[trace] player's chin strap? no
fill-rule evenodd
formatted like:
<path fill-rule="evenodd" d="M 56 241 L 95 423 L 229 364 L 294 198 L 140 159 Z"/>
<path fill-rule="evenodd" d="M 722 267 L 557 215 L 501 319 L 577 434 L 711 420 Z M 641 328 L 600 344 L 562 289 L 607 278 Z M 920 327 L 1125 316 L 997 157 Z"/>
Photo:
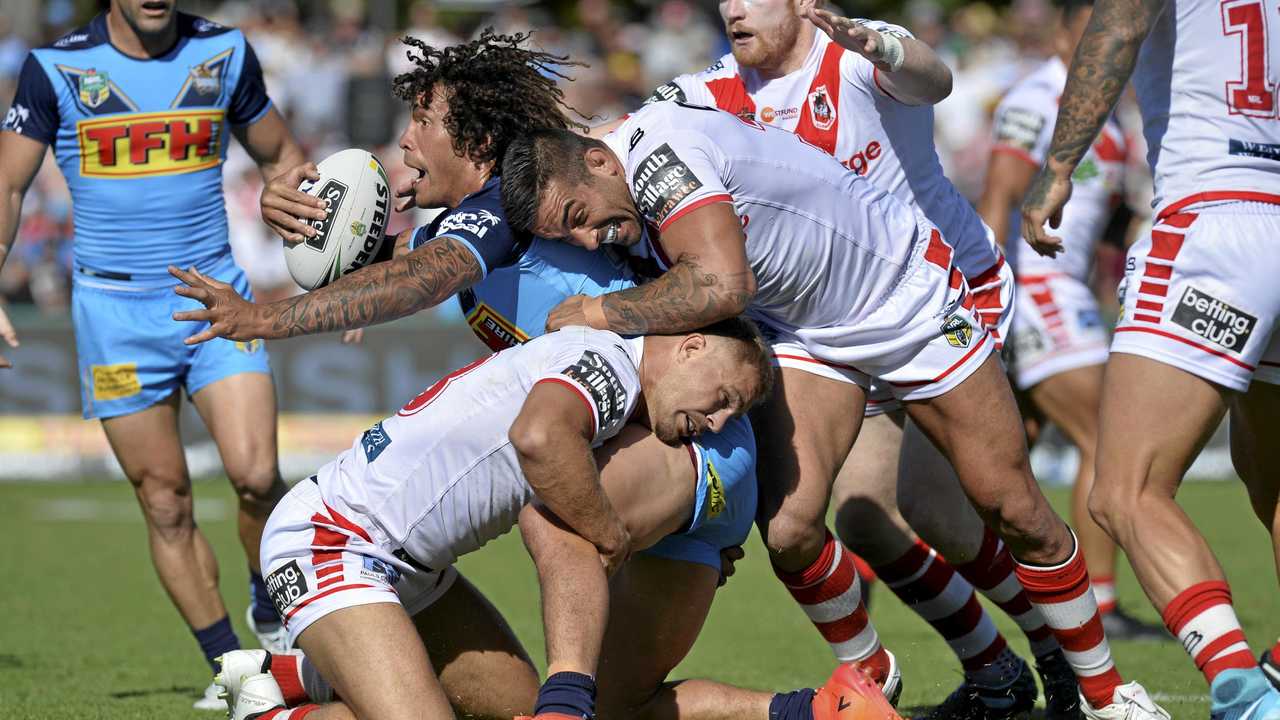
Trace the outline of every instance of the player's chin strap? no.
<path fill-rule="evenodd" d="M 890 73 L 899 70 L 905 61 L 905 52 L 902 42 L 896 35 L 885 32 L 880 32 L 881 46 L 878 53 L 880 61 L 888 65 Z"/>

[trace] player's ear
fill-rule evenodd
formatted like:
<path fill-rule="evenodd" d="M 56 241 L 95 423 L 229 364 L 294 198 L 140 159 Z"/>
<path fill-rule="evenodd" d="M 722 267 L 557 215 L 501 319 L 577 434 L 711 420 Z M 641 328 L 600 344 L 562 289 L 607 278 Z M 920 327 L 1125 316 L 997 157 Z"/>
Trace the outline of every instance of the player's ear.
<path fill-rule="evenodd" d="M 592 174 L 602 176 L 614 176 L 620 173 L 622 169 L 610 152 L 600 147 L 589 147 L 584 154 L 584 160 L 588 169 Z"/>
<path fill-rule="evenodd" d="M 706 336 L 700 333 L 690 333 L 685 336 L 678 349 L 678 360 L 683 361 L 688 360 L 702 352 L 706 348 L 707 342 Z"/>

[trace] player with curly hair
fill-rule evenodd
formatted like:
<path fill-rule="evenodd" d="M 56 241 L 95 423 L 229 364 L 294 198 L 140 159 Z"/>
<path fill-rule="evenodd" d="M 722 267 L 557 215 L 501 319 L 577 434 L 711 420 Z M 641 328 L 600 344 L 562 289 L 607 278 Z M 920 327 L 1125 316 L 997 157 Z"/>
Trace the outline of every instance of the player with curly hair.
<path fill-rule="evenodd" d="M 270 538 L 262 551 L 289 632 L 315 662 L 243 651 L 224 658 L 221 679 L 235 700 L 236 718 L 262 711 L 275 720 L 328 717 L 348 708 L 310 703 L 332 699 L 333 688 L 360 717 L 384 716 L 446 699 L 465 716 L 507 718 L 515 714 L 593 716 L 596 703 L 596 668 L 599 664 L 601 714 L 619 716 L 818 720 L 896 717 L 873 683 L 847 668 L 819 691 L 753 692 L 701 681 L 668 684 L 665 678 L 691 648 L 709 609 L 722 573 L 721 553 L 744 542 L 755 515 L 754 441 L 746 418 L 684 417 L 684 435 L 710 430 L 675 448 L 662 443 L 648 427 L 634 423 L 596 452 L 599 482 L 576 484 L 569 477 L 536 495 L 558 518 L 528 507 L 519 524 L 540 573 L 550 672 L 540 689 L 536 670 L 503 620 L 476 588 L 430 558 L 409 558 L 441 572 L 432 597 L 395 584 L 404 607 L 356 608 L 317 617 L 367 590 L 337 590 L 325 547 L 317 558 L 293 558 Z M 505 220 L 500 199 L 499 160 L 515 137 L 533 127 L 582 127 L 570 119 L 554 79 L 567 59 L 519 47 L 525 37 L 485 33 L 475 42 L 437 50 L 412 41 L 417 69 L 395 79 L 395 93 L 413 104 L 413 118 L 400 138 L 406 164 L 421 173 L 399 193 L 416 206 L 450 208 L 430 224 L 400 236 L 400 257 L 356 271 L 313 293 L 267 305 L 248 304 L 229 287 L 177 272 L 191 287 L 179 290 L 208 307 L 178 319 L 208 320 L 212 327 L 196 337 L 276 337 L 361 327 L 425 309 L 457 293 L 475 333 L 495 351 L 543 334 L 547 311 L 573 294 L 596 295 L 636 284 L 627 267 L 606 255 L 516 233 Z M 299 171 L 264 192 L 263 208 L 275 207 L 280 234 L 301 239 L 311 198 L 292 191 L 304 176 Z M 464 527 L 487 509 L 446 499 L 435 505 L 462 508 L 444 527 Z M 360 535 L 348 527 L 337 539 L 345 552 L 360 552 Z M 578 512 L 565 512 L 557 500 L 576 487 Z M 553 386 L 570 409 L 581 410 L 583 400 Z M 577 453 L 558 446 L 547 455 L 560 464 Z M 403 629 L 394 645 L 380 641 L 391 623 Z M 601 560 L 611 568 L 630 554 L 609 585 Z M 374 434 L 412 448 L 390 428 Z M 408 564 L 396 568 L 409 579 L 422 572 Z M 354 527 L 382 526 L 347 514 Z M 335 627 L 351 630 L 336 645 Z"/>

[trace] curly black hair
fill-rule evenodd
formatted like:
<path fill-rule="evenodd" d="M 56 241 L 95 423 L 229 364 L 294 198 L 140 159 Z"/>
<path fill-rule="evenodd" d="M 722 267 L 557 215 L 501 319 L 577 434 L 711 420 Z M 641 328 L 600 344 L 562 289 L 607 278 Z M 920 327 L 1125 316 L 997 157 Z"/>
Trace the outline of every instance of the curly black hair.
<path fill-rule="evenodd" d="M 418 67 L 393 79 L 394 94 L 399 98 L 424 109 L 430 106 L 433 88 L 440 83 L 447 94 L 449 109 L 444 121 L 456 153 L 477 163 L 493 163 L 493 175 L 501 175 L 501 161 L 510 141 L 531 129 L 586 129 L 585 125 L 570 118 L 565 110 L 583 116 L 564 102 L 557 79 L 572 80 L 558 68 L 583 65 L 561 56 L 520 46 L 531 34 L 501 35 L 487 27 L 476 40 L 443 48 L 434 48 L 415 38 L 405 37 L 401 41 L 410 47 L 406 54 Z"/>

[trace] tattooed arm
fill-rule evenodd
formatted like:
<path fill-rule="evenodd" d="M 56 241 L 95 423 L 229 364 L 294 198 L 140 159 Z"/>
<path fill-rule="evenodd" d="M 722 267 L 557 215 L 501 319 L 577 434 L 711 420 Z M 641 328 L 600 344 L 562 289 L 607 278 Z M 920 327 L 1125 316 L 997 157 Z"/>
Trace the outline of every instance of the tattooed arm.
<path fill-rule="evenodd" d="M 1061 210 L 1071 195 L 1071 175 L 1111 113 L 1133 70 L 1142 44 L 1168 0 L 1097 0 L 1089 23 L 1076 49 L 1060 104 L 1053 138 L 1046 163 L 1030 186 L 1022 207 L 1022 233 L 1027 242 L 1042 255 L 1056 256 L 1062 247 L 1061 239 L 1048 235 L 1044 227 L 1046 220 L 1056 229 L 1061 219 Z"/>
<path fill-rule="evenodd" d="M 636 287 L 591 298 L 574 295 L 548 314 L 547 331 L 573 324 L 586 325 L 628 335 L 675 333 L 698 329 L 718 320 L 738 315 L 746 308 L 756 291 L 756 280 L 745 255 L 745 240 L 740 221 L 729 203 L 714 203 L 695 210 L 675 221 L 662 234 L 662 244 L 668 255 L 678 259 L 671 268 L 656 280 Z"/>
<path fill-rule="evenodd" d="M 446 235 L 434 239 L 402 256 L 355 271 L 318 290 L 268 304 L 257 304 L 246 301 L 229 285 L 204 276 L 194 269 L 186 271 L 171 267 L 169 272 L 187 285 L 174 288 L 178 294 L 198 300 L 206 309 L 175 313 L 174 320 L 210 322 L 210 327 L 186 340 L 186 344 L 195 344 L 219 337 L 240 341 L 258 338 L 271 339 L 357 328 L 390 321 L 436 305 L 481 280 L 482 271 L 476 256 L 460 241 Z"/>

